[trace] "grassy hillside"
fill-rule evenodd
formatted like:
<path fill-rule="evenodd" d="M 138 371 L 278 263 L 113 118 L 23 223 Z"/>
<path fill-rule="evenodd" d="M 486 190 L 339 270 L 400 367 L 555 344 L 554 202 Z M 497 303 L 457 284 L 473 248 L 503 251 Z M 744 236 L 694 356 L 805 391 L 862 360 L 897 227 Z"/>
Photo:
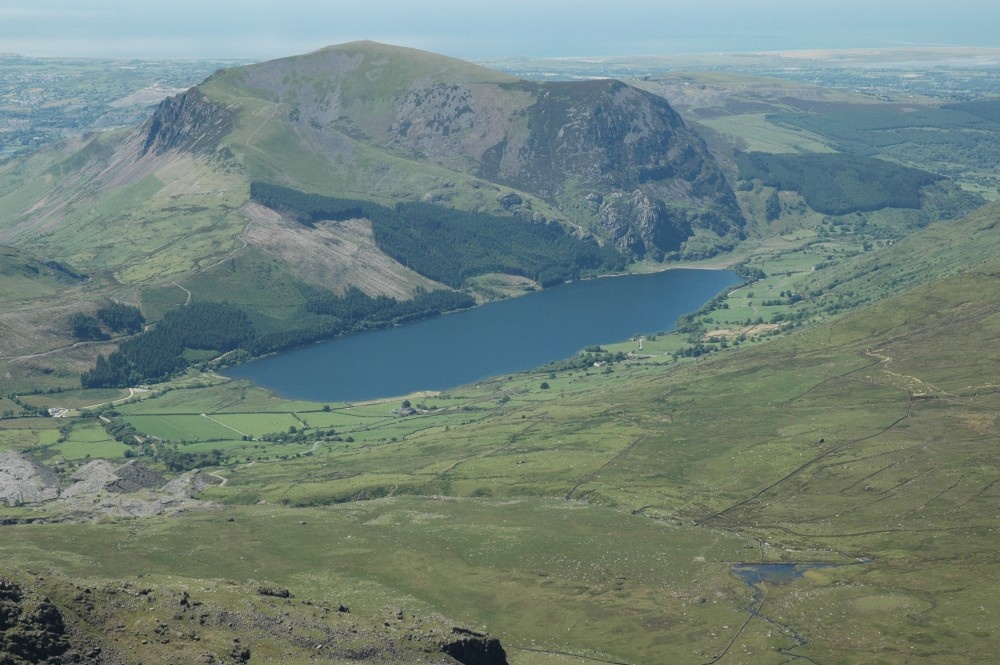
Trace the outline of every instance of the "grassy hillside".
<path fill-rule="evenodd" d="M 399 402 L 347 405 L 286 402 L 241 384 L 203 378 L 175 384 L 104 414 L 150 439 L 129 448 L 150 460 L 171 450 L 192 455 L 218 449 L 227 461 L 215 471 L 228 481 L 201 494 L 226 506 L 221 512 L 90 525 L 7 525 L 14 537 L 2 545 L 7 565 L 51 566 L 94 581 L 151 574 L 154 583 L 213 589 L 212 578 L 266 579 L 315 600 L 336 599 L 368 617 L 398 606 L 407 614 L 441 613 L 498 635 L 513 663 L 779 661 L 798 656 L 819 662 L 967 661 L 991 654 L 1000 606 L 989 590 L 1000 581 L 995 542 L 998 415 L 995 336 L 1000 332 L 1000 234 L 995 233 L 1000 211 L 992 205 L 962 221 L 936 224 L 891 246 L 841 261 L 831 268 L 772 276 L 716 302 L 704 314 L 719 323 L 745 305 L 748 291 L 813 287 L 822 293 L 781 306 L 803 324 L 693 360 L 672 360 L 669 335 L 646 343 L 647 358 L 602 368 L 546 369 L 442 393 L 411 396 L 416 415 L 391 414 Z M 37 434 L 37 452 L 74 468 L 88 420 L 80 420 L 64 436 Z M 745 564 L 794 563 L 783 583 L 767 571 L 749 586 Z M 762 265 L 770 271 L 802 250 L 792 248 Z M 265 649 L 269 637 L 251 631 L 244 644 Z M 10 516 L 39 516 L 24 508 L 5 511 Z"/>

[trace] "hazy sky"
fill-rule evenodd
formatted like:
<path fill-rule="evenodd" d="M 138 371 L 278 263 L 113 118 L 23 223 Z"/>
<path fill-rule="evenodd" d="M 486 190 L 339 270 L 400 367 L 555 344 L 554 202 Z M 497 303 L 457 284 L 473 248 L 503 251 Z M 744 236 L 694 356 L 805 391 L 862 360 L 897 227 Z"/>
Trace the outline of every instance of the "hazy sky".
<path fill-rule="evenodd" d="M 265 59 L 306 52 L 327 45 L 367 38 L 471 59 L 521 55 L 538 56 L 636 55 L 701 52 L 926 45 L 1000 46 L 1000 2 L 993 0 L 517 0 L 153 0 L 0 0 L 0 52 L 37 56 L 160 57 Z"/>

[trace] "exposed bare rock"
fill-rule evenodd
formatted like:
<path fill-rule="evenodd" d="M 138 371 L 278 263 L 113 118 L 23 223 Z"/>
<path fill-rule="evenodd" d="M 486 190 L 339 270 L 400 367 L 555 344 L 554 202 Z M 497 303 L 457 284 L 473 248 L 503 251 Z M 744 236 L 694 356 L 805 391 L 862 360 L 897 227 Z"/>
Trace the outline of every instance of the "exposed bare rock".
<path fill-rule="evenodd" d="M 37 503 L 58 498 L 60 484 L 57 475 L 26 454 L 15 451 L 0 452 L 0 501 L 12 506 Z"/>
<path fill-rule="evenodd" d="M 10 506 L 33 504 L 45 514 L 43 518 L 27 517 L 28 521 L 39 519 L 78 522 L 84 522 L 108 516 L 134 518 L 175 514 L 197 510 L 216 509 L 215 504 L 193 498 L 199 491 L 222 482 L 221 478 L 196 470 L 188 472 L 168 482 L 162 476 L 135 460 L 119 466 L 105 459 L 92 460 L 68 477 L 73 483 L 61 491 L 59 477 L 40 463 L 24 453 L 8 451 L 0 454 L 0 501 Z"/>
<path fill-rule="evenodd" d="M 99 491 L 126 494 L 145 489 L 157 489 L 165 485 L 167 481 L 160 475 L 150 470 L 138 461 L 131 461 L 118 467 L 106 460 L 100 459 L 91 461 L 71 475 L 70 479 L 76 482 L 65 490 L 63 494 L 66 498 L 92 494 Z"/>
<path fill-rule="evenodd" d="M 82 495 L 89 495 L 105 489 L 108 485 L 117 481 L 118 477 L 115 473 L 115 464 L 103 459 L 95 459 L 76 470 L 69 478 L 74 483 L 63 491 L 62 496 L 67 499 Z"/>
<path fill-rule="evenodd" d="M 196 87 L 184 93 L 167 99 L 162 102 L 149 120 L 141 126 L 141 130 L 146 136 L 139 156 L 149 153 L 161 154 L 174 149 L 182 149 L 189 152 L 200 152 L 214 148 L 218 140 L 232 127 L 232 113 L 224 107 L 209 102 Z"/>
<path fill-rule="evenodd" d="M 211 475 L 199 470 L 194 470 L 181 475 L 162 486 L 161 492 L 168 495 L 180 497 L 190 497 L 199 492 L 209 487 L 218 485 L 223 482 L 219 477 Z"/>
<path fill-rule="evenodd" d="M 143 489 L 163 488 L 167 481 L 163 476 L 149 469 L 139 461 L 133 460 L 115 469 L 115 474 L 118 479 L 107 486 L 108 491 L 126 493 L 134 492 Z"/>
<path fill-rule="evenodd" d="M 246 233 L 246 242 L 290 266 L 293 272 L 306 281 L 341 293 L 349 285 L 354 285 L 370 295 L 385 295 L 398 299 L 410 298 L 416 285 L 429 291 L 440 288 L 440 284 L 422 276 L 392 259 L 377 248 L 370 221 L 357 219 L 334 222 L 321 222 L 308 226 L 284 218 L 279 214 L 258 204 L 248 204 L 242 211 L 251 222 Z"/>

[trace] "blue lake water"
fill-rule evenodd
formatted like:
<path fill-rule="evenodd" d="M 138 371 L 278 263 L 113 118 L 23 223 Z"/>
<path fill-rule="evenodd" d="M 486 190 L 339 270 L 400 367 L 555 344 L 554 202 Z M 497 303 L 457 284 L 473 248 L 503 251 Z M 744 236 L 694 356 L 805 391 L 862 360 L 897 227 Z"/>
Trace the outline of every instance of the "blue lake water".
<path fill-rule="evenodd" d="M 251 379 L 257 385 L 271 389 L 283 397 L 324 402 L 353 401 L 402 395 L 421 390 L 442 390 L 494 376 L 528 369 L 571 356 L 586 346 L 625 340 L 635 335 L 670 330 L 680 315 L 696 310 L 722 290 L 740 281 L 732 271 L 682 270 L 580 281 L 408 325 L 345 336 L 224 370 L 226 377 Z"/>
<path fill-rule="evenodd" d="M 812 563 L 762 563 L 758 564 L 731 564 L 731 570 L 742 579 L 749 586 L 754 587 L 762 582 L 778 585 L 788 583 L 802 577 L 806 571 L 832 567 L 834 564 Z"/>

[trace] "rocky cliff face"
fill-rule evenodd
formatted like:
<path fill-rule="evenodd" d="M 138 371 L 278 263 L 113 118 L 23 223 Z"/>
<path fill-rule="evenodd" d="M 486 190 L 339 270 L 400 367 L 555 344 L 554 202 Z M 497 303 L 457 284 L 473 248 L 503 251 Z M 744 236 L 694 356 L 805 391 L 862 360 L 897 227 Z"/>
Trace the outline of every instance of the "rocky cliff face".
<path fill-rule="evenodd" d="M 683 240 L 690 236 L 692 231 L 692 223 L 683 212 L 669 209 L 663 201 L 653 197 L 640 188 L 629 193 L 615 192 L 603 198 L 599 211 L 600 226 L 608 234 L 609 238 L 621 251 L 634 256 L 643 256 L 649 253 L 659 260 L 666 251 L 675 251 L 679 249 Z"/>
<path fill-rule="evenodd" d="M 191 152 L 203 152 L 214 148 L 219 138 L 225 135 L 232 127 L 232 110 L 210 102 L 202 95 L 197 87 L 182 94 L 168 98 L 161 103 L 151 117 L 138 130 L 144 137 L 139 156 L 150 154 L 160 155 L 170 150 L 183 150 Z"/>
<path fill-rule="evenodd" d="M 609 199 L 614 205 L 599 210 L 597 233 L 607 232 L 620 249 L 637 258 L 650 254 L 658 258 L 677 249 L 699 227 L 723 236 L 740 234 L 744 221 L 731 188 L 702 139 L 689 128 L 665 100 L 617 81 L 596 81 L 553 83 L 516 82 L 493 87 L 438 84 L 410 89 L 398 107 L 389 134 L 394 144 L 447 165 L 471 165 L 476 175 L 537 196 L 568 210 L 579 206 L 574 199 L 588 194 Z M 503 90 L 511 99 L 497 103 L 497 90 Z M 502 116 L 497 111 L 506 105 L 512 112 Z"/>
<path fill-rule="evenodd" d="M 442 642 L 441 650 L 463 665 L 507 665 L 507 656 L 499 640 L 486 634 L 460 627 L 453 627 L 451 636 Z"/>

